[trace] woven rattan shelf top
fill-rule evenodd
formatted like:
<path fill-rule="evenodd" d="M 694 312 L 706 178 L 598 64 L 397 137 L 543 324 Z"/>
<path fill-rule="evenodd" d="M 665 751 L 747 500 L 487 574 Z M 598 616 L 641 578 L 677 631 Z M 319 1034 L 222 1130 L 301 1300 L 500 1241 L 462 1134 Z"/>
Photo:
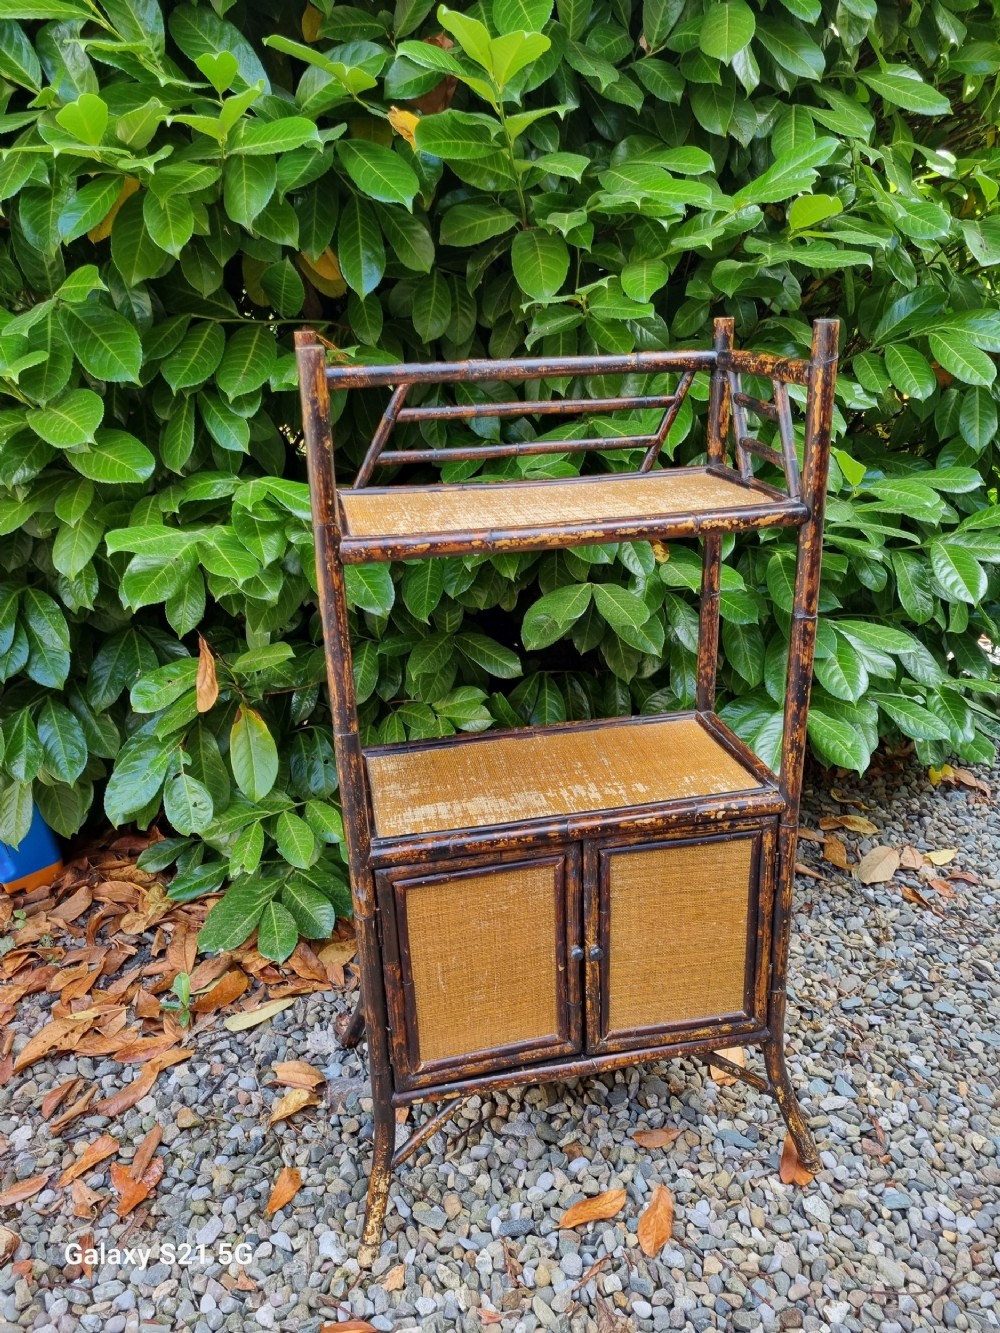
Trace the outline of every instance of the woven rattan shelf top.
<path fill-rule="evenodd" d="M 645 474 L 600 474 L 558 480 L 373 488 L 339 491 L 342 519 L 341 557 L 346 563 L 484 548 L 536 549 L 628 538 L 689 536 L 701 532 L 799 523 L 808 515 L 804 505 L 757 481 L 744 481 L 736 471 L 726 468 L 699 467 L 655 470 Z"/>
<path fill-rule="evenodd" d="M 507 731 L 445 741 L 381 747 L 366 752 L 376 837 L 388 838 L 485 827 L 659 804 L 762 789 L 761 777 L 694 714 L 679 714 L 667 717 L 615 719 L 583 726 L 575 724 Z"/>

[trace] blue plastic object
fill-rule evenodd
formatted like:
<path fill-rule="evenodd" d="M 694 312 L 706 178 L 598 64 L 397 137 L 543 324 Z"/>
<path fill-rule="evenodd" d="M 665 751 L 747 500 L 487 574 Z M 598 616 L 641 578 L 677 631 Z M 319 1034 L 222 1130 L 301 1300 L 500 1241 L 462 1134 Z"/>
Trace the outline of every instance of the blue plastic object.
<path fill-rule="evenodd" d="M 61 854 L 54 834 L 35 806 L 30 830 L 16 849 L 0 841 L 0 882 L 8 893 L 32 889 L 52 879 L 62 868 Z"/>

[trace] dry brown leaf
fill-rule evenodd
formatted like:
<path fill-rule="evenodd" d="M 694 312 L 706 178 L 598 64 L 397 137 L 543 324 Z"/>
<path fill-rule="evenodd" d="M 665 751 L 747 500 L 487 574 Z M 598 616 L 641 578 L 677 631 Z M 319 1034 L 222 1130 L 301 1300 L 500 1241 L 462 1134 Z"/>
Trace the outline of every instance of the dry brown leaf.
<path fill-rule="evenodd" d="M 0 1208 L 25 1201 L 41 1191 L 44 1187 L 49 1177 L 49 1173 L 43 1173 L 17 1182 L 4 1191 L 0 1192 Z"/>
<path fill-rule="evenodd" d="M 17 1057 L 14 1063 L 15 1072 L 19 1072 L 38 1059 L 56 1049 L 72 1049 L 76 1043 L 86 1030 L 85 1026 L 69 1018 L 56 1018 L 49 1022 L 30 1040 Z"/>
<path fill-rule="evenodd" d="M 214 657 L 206 640 L 199 634 L 199 656 L 196 677 L 196 708 L 199 713 L 205 713 L 213 707 L 217 700 L 219 692 Z"/>
<path fill-rule="evenodd" d="M 795 873 L 798 875 L 821 881 L 825 878 L 822 874 L 811 868 L 802 862 L 795 861 Z"/>
<path fill-rule="evenodd" d="M 319 1104 L 319 1100 L 314 1093 L 307 1089 L 299 1087 L 293 1087 L 274 1104 L 268 1123 L 269 1127 L 282 1120 L 287 1119 L 306 1106 Z"/>
<path fill-rule="evenodd" d="M 640 1247 L 644 1254 L 651 1258 L 656 1256 L 671 1237 L 674 1223 L 674 1201 L 671 1191 L 661 1184 L 657 1184 L 651 1198 L 638 1223 L 638 1238 Z"/>
<path fill-rule="evenodd" d="M 494 1325 L 502 1323 L 504 1316 L 502 1312 L 482 1307 L 477 1307 L 475 1312 L 479 1320 L 485 1325 Z"/>
<path fill-rule="evenodd" d="M 929 878 L 926 882 L 928 886 L 944 898 L 954 898 L 957 892 L 948 880 L 939 878 Z"/>
<path fill-rule="evenodd" d="M 615 1216 L 625 1206 L 626 1192 L 622 1189 L 616 1189 L 578 1201 L 566 1211 L 559 1223 L 559 1229 L 569 1229 L 594 1221 L 607 1220 Z"/>
<path fill-rule="evenodd" d="M 153 1087 L 160 1072 L 174 1063 L 190 1058 L 192 1051 L 171 1050 L 149 1061 L 141 1073 L 124 1088 L 99 1102 L 93 1108 L 96 1113 L 113 1119 L 130 1109 L 147 1096 Z"/>
<path fill-rule="evenodd" d="M 845 870 L 850 870 L 850 863 L 846 846 L 843 841 L 833 834 L 829 834 L 824 842 L 823 855 L 825 860 L 838 868 Z"/>
<path fill-rule="evenodd" d="M 143 1175 L 150 1163 L 157 1148 L 162 1140 L 163 1126 L 157 1123 L 144 1137 L 136 1151 L 130 1170 L 134 1179 L 139 1179 Z"/>
<path fill-rule="evenodd" d="M 393 1267 L 388 1273 L 382 1283 L 383 1289 L 388 1292 L 399 1290 L 405 1285 L 405 1264 L 401 1263 Z"/>
<path fill-rule="evenodd" d="M 13 1256 L 20 1244 L 20 1236 L 13 1231 L 0 1225 L 0 1265 L 5 1265 Z"/>
<path fill-rule="evenodd" d="M 744 1049 L 740 1047 L 720 1049 L 716 1054 L 745 1069 L 746 1059 Z M 739 1081 L 736 1076 L 721 1068 L 710 1065 L 710 1074 L 713 1080 L 720 1086 L 731 1086 Z"/>
<path fill-rule="evenodd" d="M 74 1216 L 88 1221 L 93 1218 L 94 1210 L 101 1201 L 101 1195 L 90 1189 L 82 1179 L 75 1179 L 71 1185 L 71 1195 L 74 1206 Z"/>
<path fill-rule="evenodd" d="M 904 900 L 920 907 L 925 910 L 934 911 L 936 910 L 933 904 L 918 890 L 906 884 L 902 890 L 902 896 Z"/>
<path fill-rule="evenodd" d="M 173 1034 L 159 1037 L 139 1038 L 129 1041 L 115 1050 L 114 1057 L 119 1064 L 140 1064 L 163 1055 L 177 1044 L 177 1039 Z"/>
<path fill-rule="evenodd" d="M 275 1063 L 274 1070 L 277 1082 L 286 1086 L 312 1089 L 317 1087 L 325 1081 L 325 1075 L 313 1066 L 304 1061 L 298 1060 L 293 1060 Z"/>
<path fill-rule="evenodd" d="M 286 1166 L 281 1171 L 278 1176 L 265 1209 L 265 1215 L 270 1218 L 294 1198 L 301 1187 L 301 1172 L 296 1168 L 291 1168 Z"/>
<path fill-rule="evenodd" d="M 93 901 L 93 892 L 89 885 L 84 885 L 79 888 L 68 898 L 52 911 L 52 917 L 66 923 L 74 922 L 89 909 Z"/>
<path fill-rule="evenodd" d="M 377 1333 L 373 1325 L 364 1320 L 349 1320 L 345 1322 L 331 1323 L 324 1323 L 320 1328 L 320 1333 Z"/>
<path fill-rule="evenodd" d="M 240 968 L 234 968 L 226 973 L 211 989 L 196 998 L 191 1008 L 198 1014 L 209 1013 L 233 1003 L 243 995 L 249 986 L 249 978 Z"/>
<path fill-rule="evenodd" d="M 660 1128 L 658 1129 L 640 1130 L 634 1131 L 632 1136 L 635 1142 L 644 1148 L 655 1149 L 668 1146 L 678 1138 L 682 1131 L 678 1128 Z"/>
<path fill-rule="evenodd" d="M 84 1153 L 67 1167 L 58 1178 L 57 1185 L 63 1187 L 92 1170 L 96 1165 L 118 1152 L 120 1145 L 119 1141 L 109 1134 L 104 1134 L 85 1149 Z"/>
<path fill-rule="evenodd" d="M 870 808 L 864 802 L 859 799 L 849 796 L 845 793 L 835 788 L 830 788 L 830 794 L 831 798 L 841 804 L 854 806 L 860 809 Z"/>
<path fill-rule="evenodd" d="M 82 1080 L 77 1077 L 73 1077 L 53 1089 L 46 1095 L 41 1104 L 41 1112 L 43 1120 L 48 1120 L 67 1097 L 76 1093 L 82 1084 Z"/>
<path fill-rule="evenodd" d="M 230 1016 L 223 1020 L 223 1026 L 230 1031 L 242 1031 L 268 1020 L 294 1003 L 294 997 L 271 1001 L 251 1010 L 246 1010 Z"/>
<path fill-rule="evenodd" d="M 954 859 L 957 854 L 957 848 L 949 848 L 930 851 L 924 854 L 927 860 L 932 864 L 939 867 L 949 864 Z"/>
<path fill-rule="evenodd" d="M 808 1186 L 813 1180 L 813 1174 L 804 1167 L 799 1158 L 798 1152 L 794 1142 L 790 1135 L 786 1135 L 783 1146 L 779 1171 L 780 1180 L 786 1184 L 793 1184 L 803 1187 Z"/>
<path fill-rule="evenodd" d="M 879 832 L 878 827 L 870 820 L 863 816 L 847 814 L 840 817 L 840 826 L 859 835 L 870 836 Z"/>
<path fill-rule="evenodd" d="M 89 1110 L 90 1105 L 97 1093 L 99 1087 L 94 1084 L 87 1088 L 84 1094 L 59 1115 L 53 1118 L 50 1123 L 50 1131 L 53 1137 L 59 1136 L 72 1121 Z"/>
<path fill-rule="evenodd" d="M 880 845 L 871 849 L 860 861 L 856 870 L 858 880 L 866 885 L 891 882 L 900 865 L 900 854 L 898 850 L 884 845 Z"/>
<path fill-rule="evenodd" d="M 906 870 L 914 871 L 920 869 L 923 864 L 923 855 L 911 846 L 907 845 L 902 848 L 900 855 L 900 868 Z"/>
<path fill-rule="evenodd" d="M 152 1193 L 164 1173 L 165 1167 L 165 1157 L 154 1157 L 140 1177 L 134 1177 L 129 1167 L 125 1163 L 116 1162 L 111 1165 L 110 1172 L 111 1184 L 119 1199 L 116 1211 L 118 1217 L 123 1218 L 127 1216 Z"/>

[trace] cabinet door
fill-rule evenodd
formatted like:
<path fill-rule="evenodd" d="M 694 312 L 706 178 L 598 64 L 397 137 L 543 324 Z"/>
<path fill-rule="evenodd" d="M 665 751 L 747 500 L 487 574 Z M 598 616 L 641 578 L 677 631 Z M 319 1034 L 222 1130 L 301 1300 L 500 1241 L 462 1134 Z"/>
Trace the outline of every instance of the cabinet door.
<path fill-rule="evenodd" d="M 580 850 L 574 846 L 536 859 L 471 861 L 379 873 L 391 1044 L 398 1087 L 414 1087 L 441 1084 L 479 1073 L 576 1053 L 582 1049 L 581 964 L 568 958 L 580 935 Z"/>
<path fill-rule="evenodd" d="M 587 1022 L 588 1048 L 593 1051 L 636 1049 L 711 1036 L 720 1027 L 735 1038 L 761 1028 L 765 1012 L 766 964 L 769 941 L 770 870 L 773 859 L 774 829 L 757 827 L 706 838 L 678 839 L 638 845 L 607 845 L 587 848 Z"/>

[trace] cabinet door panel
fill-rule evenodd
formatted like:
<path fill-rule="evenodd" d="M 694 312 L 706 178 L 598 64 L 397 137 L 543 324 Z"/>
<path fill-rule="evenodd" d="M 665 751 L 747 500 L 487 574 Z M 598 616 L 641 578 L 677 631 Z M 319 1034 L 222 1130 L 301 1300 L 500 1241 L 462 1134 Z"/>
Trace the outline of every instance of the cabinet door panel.
<path fill-rule="evenodd" d="M 697 1035 L 723 1023 L 737 1035 L 758 1026 L 764 1005 L 763 963 L 766 957 L 767 912 L 758 912 L 762 843 L 771 846 L 771 829 L 746 831 L 708 839 L 666 841 L 638 846 L 603 847 L 598 851 L 596 868 L 597 914 L 593 927 L 598 948 L 588 979 L 588 1042 L 592 1049 L 618 1049 L 677 1039 L 682 1034 Z"/>
<path fill-rule="evenodd" d="M 390 1029 L 398 1083 L 405 1087 L 444 1082 L 478 1072 L 577 1052 L 581 1049 L 579 964 L 568 965 L 567 930 L 578 939 L 579 857 L 575 848 L 557 855 L 526 861 L 403 870 L 381 876 L 391 889 L 395 940 L 386 940 L 387 990 L 390 994 Z"/>

